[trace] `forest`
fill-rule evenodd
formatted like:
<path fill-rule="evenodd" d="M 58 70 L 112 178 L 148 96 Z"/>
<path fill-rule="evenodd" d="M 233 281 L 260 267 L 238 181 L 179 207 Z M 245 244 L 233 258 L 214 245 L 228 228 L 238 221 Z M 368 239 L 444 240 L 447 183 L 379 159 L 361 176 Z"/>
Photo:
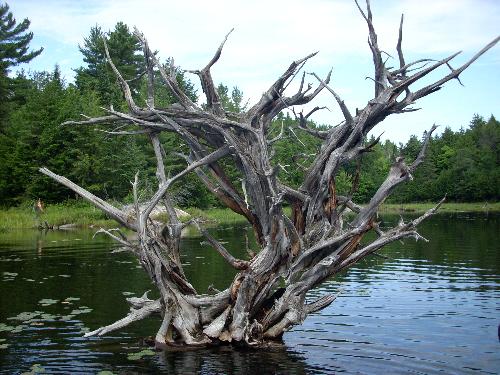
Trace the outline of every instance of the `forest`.
<path fill-rule="evenodd" d="M 155 155 L 147 136 L 131 136 L 118 128 L 108 132 L 89 126 L 73 126 L 63 123 L 68 120 L 81 120 L 83 115 L 93 117 L 105 114 L 104 108 L 126 109 L 126 104 L 116 76 L 106 61 L 102 37 L 106 39 L 111 58 L 130 86 L 134 100 L 141 106 L 148 100 L 144 58 L 140 44 L 126 24 L 120 22 L 109 33 L 96 26 L 91 29 L 80 48 L 84 64 L 76 69 L 74 82 L 69 83 L 62 77 L 58 65 L 50 72 L 20 72 L 15 76 L 7 75 L 11 66 L 34 59 L 41 51 L 32 52 L 17 60 L 2 58 L 0 85 L 0 205 L 6 207 L 17 206 L 40 198 L 47 202 L 60 202 L 77 199 L 74 193 L 39 173 L 37 169 L 42 166 L 61 173 L 80 186 L 84 186 L 95 195 L 121 203 L 132 202 L 132 181 L 136 172 L 140 171 L 141 185 L 140 196 L 143 201 L 153 194 L 156 181 Z M 494 116 L 485 114 L 462 120 L 469 124 L 456 132 L 447 127 L 431 138 L 426 159 L 409 183 L 399 187 L 388 200 L 397 203 L 437 201 L 446 195 L 448 201 L 464 202 L 499 201 L 500 169 L 498 143 L 500 139 L 500 123 Z M 373 136 L 365 140 L 366 144 L 376 143 L 361 159 L 344 166 L 336 181 L 338 192 L 351 195 L 359 202 L 367 202 L 383 181 L 396 157 L 402 155 L 410 160 L 415 159 L 422 146 L 422 138 L 413 135 L 405 144 L 396 144 L 388 140 L 378 143 Z M 271 132 L 277 136 L 284 127 L 287 131 L 276 143 L 273 162 L 280 167 L 279 179 L 296 189 L 321 145 L 318 139 L 311 135 L 311 131 L 323 131 L 330 126 L 307 121 L 306 128 L 295 113 L 279 113 L 273 122 Z M 221 205 L 192 174 L 188 174 L 173 187 L 173 198 L 177 206 L 207 208 Z M 168 175 L 173 175 L 184 168 L 185 162 L 179 155 L 186 147 L 177 134 L 161 134 L 163 144 L 168 145 L 167 154 Z M 245 109 L 244 93 L 237 87 L 229 88 L 222 83 L 216 87 L 225 111 L 237 113 Z M 178 84 L 195 103 L 198 99 L 198 94 L 182 70 L 177 69 Z M 159 84 L 159 75 L 155 101 L 158 106 L 175 103 L 175 97 Z M 244 183 L 234 167 L 222 163 L 226 173 L 237 187 L 244 191 Z M 169 68 L 170 60 L 162 63 Z"/>

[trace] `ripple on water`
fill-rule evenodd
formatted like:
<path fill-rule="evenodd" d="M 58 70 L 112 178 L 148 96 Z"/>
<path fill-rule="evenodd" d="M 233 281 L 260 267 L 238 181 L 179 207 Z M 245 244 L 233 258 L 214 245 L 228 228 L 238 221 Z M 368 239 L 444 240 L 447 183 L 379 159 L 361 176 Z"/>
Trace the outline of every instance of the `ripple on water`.
<path fill-rule="evenodd" d="M 93 232 L 49 233 L 43 236 L 37 232 L 0 237 L 0 362 L 4 373 L 19 373 L 40 365 L 49 373 L 97 373 L 102 370 L 127 373 L 159 372 L 216 374 L 229 373 L 323 374 L 341 372 L 363 374 L 408 372 L 417 374 L 494 373 L 500 368 L 499 344 L 497 334 L 500 291 L 500 267 L 496 245 L 499 241 L 498 217 L 489 215 L 488 220 L 472 215 L 437 216 L 422 226 L 421 231 L 430 243 L 407 241 L 406 246 L 395 244 L 382 252 L 391 259 L 369 258 L 309 294 L 310 299 L 341 291 L 337 301 L 320 313 L 311 315 L 302 325 L 285 334 L 286 350 L 259 352 L 246 352 L 223 348 L 182 353 L 157 353 L 139 358 L 133 355 L 146 349 L 138 338 L 153 334 L 160 322 L 151 320 L 116 333 L 107 338 L 83 339 L 82 332 L 111 322 L 124 316 L 129 309 L 123 298 L 129 295 L 141 295 L 152 286 L 135 260 L 125 253 L 110 254 L 117 247 L 104 237 L 91 240 Z M 211 284 L 218 288 L 230 282 L 234 275 L 214 253 L 199 245 L 199 238 L 186 238 L 182 255 L 187 273 L 199 290 L 205 290 Z M 238 249 L 240 229 L 232 228 L 216 233 L 231 249 Z M 31 325 L 22 321 L 6 320 L 23 312 L 40 312 L 35 319 L 46 313 L 43 325 Z M 200 272 L 203 262 L 210 266 L 211 273 Z M 73 310 L 86 313 L 72 314 Z"/>

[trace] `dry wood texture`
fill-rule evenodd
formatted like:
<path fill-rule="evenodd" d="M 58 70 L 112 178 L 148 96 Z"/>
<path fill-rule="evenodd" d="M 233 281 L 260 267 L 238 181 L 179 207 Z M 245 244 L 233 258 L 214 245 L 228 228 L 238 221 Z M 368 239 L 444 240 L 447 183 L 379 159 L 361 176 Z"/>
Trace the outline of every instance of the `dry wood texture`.
<path fill-rule="evenodd" d="M 309 313 L 320 310 L 332 303 L 336 296 L 328 295 L 314 301 L 306 301 L 306 293 L 327 279 L 389 243 L 407 237 L 422 238 L 416 231 L 417 224 L 435 212 L 439 205 L 417 219 L 383 232 L 377 226 L 376 213 L 382 203 L 398 185 L 411 179 L 414 171 L 423 160 L 434 126 L 424 136 L 426 140 L 416 160 L 407 162 L 401 157 L 396 159 L 387 177 L 367 205 L 360 207 L 351 198 L 337 194 L 335 180 L 341 166 L 357 158 L 374 145 L 365 145 L 366 134 L 388 116 L 415 110 L 412 106 L 417 100 L 438 90 L 447 82 L 458 77 L 470 64 L 498 42 L 498 37 L 459 68 L 447 71 L 441 79 L 415 90 L 412 86 L 426 75 L 441 67 L 447 68 L 456 54 L 439 61 L 423 60 L 406 63 L 402 48 L 402 17 L 397 46 L 399 68 L 387 68 L 378 44 L 369 1 L 364 8 L 355 2 L 368 27 L 368 40 L 374 63 L 374 98 L 353 114 L 337 93 L 329 86 L 331 78 L 299 73 L 314 53 L 293 62 L 249 109 L 240 114 L 228 113 L 222 108 L 210 71 L 221 55 L 229 33 L 204 69 L 191 71 L 199 77 L 206 99 L 203 107 L 192 101 L 177 84 L 175 67 L 168 69 L 161 65 L 142 34 L 136 30 L 135 35 L 142 44 L 147 66 L 149 97 L 143 109 L 134 102 L 130 89 L 106 51 L 108 61 L 116 75 L 128 105 L 128 113 L 109 108 L 107 116 L 80 121 L 68 121 L 66 125 L 130 126 L 128 134 L 148 134 L 157 159 L 158 188 L 148 204 L 140 206 L 137 200 L 138 176 L 133 184 L 136 200 L 134 215 L 127 214 L 65 178 L 42 167 L 40 171 L 84 197 L 127 228 L 137 233 L 137 242 L 130 242 L 122 235 L 106 232 L 135 254 L 162 296 L 154 302 L 146 297 L 130 299 L 131 311 L 125 318 L 85 335 L 102 335 L 155 313 L 163 315 L 163 321 L 156 335 L 157 345 L 202 345 L 234 342 L 258 346 L 269 340 L 279 339 L 287 329 L 302 322 Z M 198 223 L 194 223 L 211 246 L 233 267 L 240 272 L 226 289 L 214 295 L 199 294 L 186 278 L 180 259 L 180 234 L 183 227 L 172 205 L 169 190 L 173 183 L 190 172 L 195 172 L 206 186 L 226 206 L 245 217 L 254 229 L 260 249 L 250 260 L 237 259 Z M 323 145 L 308 170 L 300 188 L 293 189 L 280 182 L 277 175 L 278 167 L 272 161 L 272 145 L 283 133 L 272 139 L 269 134 L 272 120 L 281 112 L 311 102 L 323 88 L 329 91 L 340 108 L 344 118 L 340 125 L 324 131 L 309 129 L 306 121 L 319 107 L 305 115 L 299 112 L 296 127 L 321 139 Z M 186 168 L 176 175 L 168 177 L 165 172 L 165 152 L 159 138 L 161 132 L 175 132 L 189 148 Z M 166 108 L 155 108 L 153 77 L 157 73 L 178 102 Z M 244 195 L 230 182 L 220 162 L 223 158 L 234 163 L 244 177 Z M 169 220 L 165 225 L 149 219 L 153 208 L 162 201 L 169 214 Z M 284 91 L 297 76 L 301 80 L 298 91 L 290 95 Z M 292 205 L 293 218 L 288 218 L 283 212 L 284 203 Z M 379 236 L 371 242 L 361 241 L 370 230 Z M 346 217 L 347 207 L 355 214 Z M 306 84 L 306 78 L 310 78 L 315 84 Z"/>

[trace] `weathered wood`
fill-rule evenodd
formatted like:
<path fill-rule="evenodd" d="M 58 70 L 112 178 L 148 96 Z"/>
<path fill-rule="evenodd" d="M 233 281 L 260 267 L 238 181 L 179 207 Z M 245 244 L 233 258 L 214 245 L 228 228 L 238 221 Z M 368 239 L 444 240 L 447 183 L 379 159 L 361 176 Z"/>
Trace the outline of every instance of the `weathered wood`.
<path fill-rule="evenodd" d="M 41 172 L 76 192 L 124 226 L 137 232 L 137 242 L 131 242 L 115 231 L 101 230 L 132 251 L 160 293 L 160 298 L 154 302 L 145 296 L 127 299 L 133 307 L 126 318 L 88 333 L 85 337 L 106 334 L 157 312 L 164 317 L 154 339 L 158 346 L 173 345 L 200 346 L 223 342 L 236 342 L 254 346 L 280 338 L 287 329 L 302 322 L 309 314 L 327 307 L 336 299 L 334 293 L 307 304 L 305 295 L 314 287 L 392 242 L 405 238 L 424 239 L 417 231 L 418 224 L 436 211 L 440 204 L 415 220 L 381 231 L 375 218 L 380 206 L 397 186 L 411 179 L 417 167 L 422 163 L 435 126 L 426 132 L 423 147 L 416 159 L 409 164 L 401 156 L 396 158 L 386 178 L 368 203 L 363 207 L 352 200 L 359 181 L 359 167 L 349 196 L 338 195 L 335 179 L 344 164 L 358 159 L 379 141 L 365 144 L 367 133 L 390 115 L 415 111 L 411 106 L 419 99 L 438 90 L 448 81 L 455 79 L 471 64 L 498 42 L 497 37 L 463 65 L 417 91 L 411 91 L 415 83 L 442 67 L 447 68 L 457 53 L 436 62 L 426 58 L 407 63 L 402 50 L 403 16 L 400 21 L 397 46 L 399 69 L 386 68 L 379 47 L 369 0 L 365 9 L 355 2 L 368 27 L 368 41 L 374 64 L 374 97 L 361 109 L 351 113 L 345 103 L 330 85 L 331 71 L 324 80 L 314 73 L 301 75 L 298 90 L 289 96 L 285 91 L 315 53 L 293 62 L 249 109 L 240 114 L 231 114 L 225 111 L 216 92 L 210 70 L 219 59 L 228 34 L 206 67 L 192 72 L 199 76 L 206 99 L 206 106 L 195 104 L 177 84 L 175 66 L 164 67 L 151 50 L 145 37 L 138 31 L 134 32 L 142 46 L 146 64 L 148 95 L 144 109 L 134 102 L 128 85 L 112 61 L 105 45 L 106 57 L 119 82 L 128 106 L 128 113 L 106 108 L 107 116 L 65 122 L 66 125 L 128 126 L 127 130 L 99 130 L 118 135 L 147 134 L 156 158 L 158 187 L 151 200 L 141 206 L 138 197 L 138 174 L 133 184 L 135 210 L 126 213 L 92 194 L 83 188 L 45 168 Z M 190 283 L 182 269 L 180 247 L 182 225 L 172 205 L 169 190 L 172 184 L 192 171 L 225 206 L 246 218 L 253 227 L 260 250 L 253 252 L 249 248 L 247 239 L 245 247 L 251 259 L 239 260 L 196 221 L 192 220 L 209 243 L 238 273 L 226 289 L 214 295 L 200 295 Z M 294 189 L 278 181 L 279 166 L 273 159 L 273 146 L 288 132 L 300 143 L 300 131 L 315 135 L 323 144 L 311 164 L 300 187 Z M 330 93 L 343 114 L 344 120 L 337 126 L 319 131 L 308 127 L 307 120 L 321 108 L 315 107 L 306 114 L 294 111 L 294 107 L 311 102 L 324 88 Z M 173 132 L 181 138 L 189 149 L 189 155 L 181 155 L 188 165 L 174 176 L 168 177 L 165 170 L 165 153 L 159 137 L 161 132 Z M 153 78 L 155 68 L 177 102 L 165 108 L 155 108 Z M 272 120 L 284 109 L 293 110 L 297 123 L 287 128 L 283 125 L 279 134 L 272 139 L 269 133 Z M 241 181 L 230 181 L 219 161 L 223 159 L 234 164 L 243 177 Z M 165 225 L 151 219 L 153 208 L 164 202 L 169 218 Z M 283 211 L 284 201 L 292 204 L 292 219 L 288 218 Z M 366 242 L 361 240 L 372 230 L 378 238 Z M 315 88 L 305 80 L 312 76 L 318 81 Z M 349 208 L 355 215 L 344 215 Z"/>
<path fill-rule="evenodd" d="M 125 317 L 107 326 L 101 327 L 93 331 L 84 334 L 84 337 L 101 336 L 113 331 L 123 328 L 137 321 L 139 321 L 155 313 L 159 313 L 162 311 L 160 301 L 153 301 L 146 304 L 142 307 L 138 309 L 131 309 L 130 313 Z"/>

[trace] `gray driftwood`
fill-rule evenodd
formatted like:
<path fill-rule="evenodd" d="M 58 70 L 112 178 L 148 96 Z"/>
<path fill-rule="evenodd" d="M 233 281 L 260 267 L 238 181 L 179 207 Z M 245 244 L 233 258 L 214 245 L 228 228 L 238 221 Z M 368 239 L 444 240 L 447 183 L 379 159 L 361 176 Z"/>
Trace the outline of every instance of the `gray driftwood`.
<path fill-rule="evenodd" d="M 406 161 L 401 157 L 396 159 L 386 178 L 368 204 L 359 207 L 350 197 L 337 195 L 335 180 L 340 167 L 374 147 L 364 143 L 367 133 L 388 116 L 417 110 L 413 106 L 419 99 L 439 90 L 447 82 L 456 78 L 480 56 L 497 43 L 499 38 L 495 39 L 459 68 L 451 69 L 450 62 L 457 54 L 435 61 L 427 59 L 406 62 L 402 50 L 402 17 L 397 45 L 398 67 L 391 68 L 387 66 L 378 43 L 368 0 L 364 10 L 355 2 L 368 27 L 368 42 L 374 61 L 374 98 L 354 114 L 330 86 L 330 73 L 326 78 L 299 73 L 314 53 L 293 62 L 248 110 L 240 114 L 228 113 L 223 108 L 214 85 L 210 69 L 219 60 L 227 35 L 209 63 L 203 69 L 191 71 L 199 77 L 207 103 L 202 107 L 192 101 L 178 86 L 174 66 L 168 69 L 161 65 L 142 34 L 136 30 L 135 34 L 142 45 L 147 64 L 149 98 L 145 107 L 140 107 L 134 102 L 128 85 L 107 54 L 109 62 L 118 79 L 129 108 L 127 114 L 110 108 L 106 116 L 80 121 L 68 121 L 66 125 L 105 125 L 136 128 L 125 133 L 147 135 L 155 152 L 157 163 L 158 189 L 146 206 L 139 205 L 137 199 L 138 176 L 133 184 L 136 200 L 135 209 L 128 213 L 95 196 L 83 188 L 45 168 L 39 170 L 79 194 L 125 227 L 137 233 L 138 241 L 133 243 L 119 233 L 103 230 L 135 255 L 162 296 L 154 302 L 146 297 L 129 300 L 132 309 L 125 318 L 85 335 L 101 335 L 156 313 L 162 314 L 163 321 L 156 335 L 157 345 L 204 345 L 212 343 L 229 342 L 258 345 L 281 337 L 287 329 L 304 321 L 308 314 L 321 310 L 333 302 L 335 295 L 326 295 L 314 301 L 307 301 L 306 293 L 329 278 L 391 242 L 409 237 L 422 240 L 416 228 L 420 222 L 435 212 L 439 205 L 415 220 L 397 226 L 384 232 L 377 226 L 376 216 L 378 208 L 397 186 L 411 179 L 415 170 L 423 160 L 434 126 L 424 135 L 424 145 L 416 160 Z M 212 193 L 229 208 L 245 217 L 253 228 L 260 250 L 249 260 L 238 259 L 195 221 L 196 225 L 207 241 L 238 273 L 228 288 L 213 295 L 202 294 L 191 285 L 180 261 L 180 235 L 183 227 L 171 202 L 169 190 L 173 183 L 190 172 L 195 172 Z M 307 118 L 319 108 L 297 115 L 296 132 L 306 131 L 322 140 L 322 147 L 312 163 L 300 188 L 293 189 L 280 182 L 278 176 L 279 167 L 272 160 L 272 146 L 284 132 L 272 139 L 269 134 L 272 120 L 282 111 L 309 103 L 325 88 L 340 108 L 344 118 L 342 124 L 320 132 L 307 127 Z M 186 168 L 174 176 L 166 176 L 164 162 L 165 152 L 159 138 L 161 132 L 175 132 L 190 149 Z M 156 108 L 154 101 L 153 71 L 157 71 L 178 102 L 166 108 Z M 232 184 L 219 163 L 222 158 L 232 160 L 244 177 L 244 195 Z M 440 67 L 447 69 L 442 78 L 415 90 L 413 85 Z M 158 203 L 165 204 L 170 221 L 163 225 L 149 218 Z M 298 76 L 301 80 L 298 91 L 290 95 L 284 92 L 290 82 Z M 284 202 L 293 206 L 291 219 L 283 213 Z M 370 230 L 379 236 L 370 242 L 361 241 Z M 354 215 L 346 217 L 347 207 Z M 316 84 L 306 83 L 307 77 Z"/>

